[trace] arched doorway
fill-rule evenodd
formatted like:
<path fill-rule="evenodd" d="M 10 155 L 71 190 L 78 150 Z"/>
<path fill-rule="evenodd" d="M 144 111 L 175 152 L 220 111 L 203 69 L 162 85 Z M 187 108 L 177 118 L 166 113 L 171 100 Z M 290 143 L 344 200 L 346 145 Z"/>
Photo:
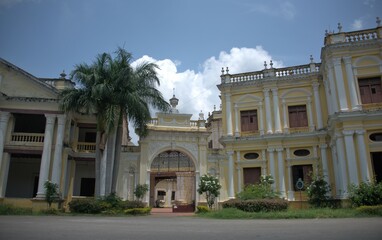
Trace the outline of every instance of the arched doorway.
<path fill-rule="evenodd" d="M 155 207 L 166 207 L 181 206 L 185 208 L 190 208 L 194 209 L 195 197 L 196 190 L 195 183 L 195 167 L 193 161 L 185 154 L 179 151 L 173 150 L 165 151 L 157 155 L 152 162 L 151 166 L 150 185 L 150 206 Z"/>

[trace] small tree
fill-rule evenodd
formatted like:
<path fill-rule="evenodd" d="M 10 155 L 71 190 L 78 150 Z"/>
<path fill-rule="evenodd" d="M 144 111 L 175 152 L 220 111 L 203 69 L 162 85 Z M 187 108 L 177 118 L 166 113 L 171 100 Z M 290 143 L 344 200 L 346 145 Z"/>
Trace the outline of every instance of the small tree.
<path fill-rule="evenodd" d="M 321 175 L 317 175 L 319 176 L 314 176 L 312 181 L 308 187 L 307 188 L 308 202 L 315 207 L 327 207 L 328 203 L 332 198 L 328 195 L 331 190 L 329 185 Z"/>
<path fill-rule="evenodd" d="M 56 183 L 53 183 L 48 180 L 44 183 L 45 193 L 45 199 L 48 204 L 48 208 L 51 208 L 51 204 L 55 201 L 59 199 L 59 195 L 58 186 Z"/>
<path fill-rule="evenodd" d="M 270 175 L 262 175 L 260 179 L 260 183 L 258 184 L 250 184 L 246 186 L 245 187 L 243 191 L 237 194 L 237 197 L 242 200 L 263 199 L 270 199 L 277 198 L 279 197 L 279 193 L 274 191 L 272 188 L 272 184 L 274 184 L 274 180 L 272 176 Z"/>
<path fill-rule="evenodd" d="M 382 182 L 378 183 L 377 184 L 374 180 L 373 182 L 361 182 L 358 186 L 354 184 L 350 185 L 349 192 L 349 198 L 353 206 L 368 206 L 381 205 L 382 203 Z"/>
<path fill-rule="evenodd" d="M 135 189 L 134 194 L 138 199 L 138 200 L 142 201 L 143 198 L 148 191 L 148 185 L 146 184 L 137 184 L 137 185 Z"/>
<path fill-rule="evenodd" d="M 199 187 L 198 189 L 198 193 L 201 194 L 205 193 L 206 194 L 207 204 L 210 210 L 215 202 L 216 197 L 218 197 L 220 193 L 221 185 L 220 185 L 218 180 L 216 177 L 209 175 L 203 175 L 200 179 Z"/>

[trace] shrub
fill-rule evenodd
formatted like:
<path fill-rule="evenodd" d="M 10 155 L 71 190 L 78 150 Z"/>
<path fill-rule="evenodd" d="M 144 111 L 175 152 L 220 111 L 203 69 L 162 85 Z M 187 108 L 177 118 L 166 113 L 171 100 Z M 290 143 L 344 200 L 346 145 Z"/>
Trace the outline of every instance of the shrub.
<path fill-rule="evenodd" d="M 197 206 L 197 213 L 206 213 L 210 211 L 208 207 L 204 206 Z"/>
<path fill-rule="evenodd" d="M 59 215 L 60 213 L 60 211 L 56 209 L 52 208 L 47 208 L 49 209 L 44 209 L 40 211 L 42 214 L 51 215 Z"/>
<path fill-rule="evenodd" d="M 45 199 L 48 204 L 48 207 L 51 208 L 51 204 L 59 199 L 59 195 L 58 186 L 56 183 L 53 183 L 49 181 L 47 181 L 44 183 L 45 193 Z"/>
<path fill-rule="evenodd" d="M 124 213 L 128 215 L 146 215 L 150 214 L 151 210 L 151 208 L 149 207 L 146 207 L 142 208 L 134 208 L 125 210 Z"/>
<path fill-rule="evenodd" d="M 219 196 L 220 194 L 220 190 L 221 186 L 218 179 L 214 176 L 210 175 L 202 175 L 204 176 L 200 177 L 200 181 L 198 190 L 197 190 L 199 194 L 201 194 L 205 193 L 208 207 L 211 209 L 213 205 L 215 202 L 215 198 Z"/>
<path fill-rule="evenodd" d="M 226 202 L 223 203 L 223 208 L 236 208 L 243 211 L 248 212 L 261 212 L 280 211 L 287 210 L 288 206 L 288 201 L 281 199 L 255 199 L 251 200 L 230 200 Z"/>
<path fill-rule="evenodd" d="M 122 201 L 120 204 L 122 209 L 128 209 L 139 208 L 143 208 L 145 207 L 145 203 L 144 203 L 140 201 L 133 201 L 125 200 L 127 201 Z"/>
<path fill-rule="evenodd" d="M 328 184 L 322 176 L 315 176 L 310 184 L 307 188 L 308 202 L 315 207 L 319 207 L 320 208 L 324 207 L 328 207 L 329 202 L 332 198 L 329 196 L 330 188 L 329 184 Z"/>
<path fill-rule="evenodd" d="M 13 205 L 7 204 L 0 204 L 0 215 L 28 215 L 32 214 L 32 209 L 30 208 L 26 208 L 14 207 Z"/>
<path fill-rule="evenodd" d="M 357 186 L 355 185 L 351 185 L 349 189 L 349 199 L 350 199 L 353 206 L 366 206 L 381 205 L 382 203 L 382 182 L 378 183 L 370 182 L 363 182 Z"/>
<path fill-rule="evenodd" d="M 106 203 L 105 205 L 110 205 L 106 208 L 121 208 L 122 200 L 119 196 L 116 195 L 116 193 L 111 193 L 111 194 L 100 199 L 98 200 L 101 201 L 99 202 Z"/>
<path fill-rule="evenodd" d="M 376 206 L 363 206 L 356 208 L 356 211 L 370 215 L 382 216 L 382 205 L 378 205 Z"/>
<path fill-rule="evenodd" d="M 93 199 L 74 199 L 76 200 L 72 200 L 69 204 L 70 212 L 81 213 L 95 214 L 99 213 L 104 210 L 102 206 L 97 200 Z"/>
<path fill-rule="evenodd" d="M 139 200 L 143 200 L 142 199 L 148 191 L 149 189 L 148 190 L 148 185 L 146 184 L 137 184 L 137 186 L 135 188 L 134 194 Z"/>
<path fill-rule="evenodd" d="M 271 199 L 276 198 L 280 195 L 279 194 L 273 190 L 271 186 L 274 182 L 274 181 L 273 177 L 269 175 L 267 176 L 262 175 L 259 184 L 250 184 L 245 187 L 243 191 L 237 194 L 237 197 L 242 200 L 259 199 Z"/>

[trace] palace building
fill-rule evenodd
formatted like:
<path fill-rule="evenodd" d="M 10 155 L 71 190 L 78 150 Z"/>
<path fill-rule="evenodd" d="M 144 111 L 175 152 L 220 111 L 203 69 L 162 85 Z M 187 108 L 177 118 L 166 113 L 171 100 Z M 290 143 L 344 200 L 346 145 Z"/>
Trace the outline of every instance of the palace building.
<path fill-rule="evenodd" d="M 186 211 L 193 210 L 194 206 L 206 200 L 196 192 L 200 176 L 207 174 L 217 176 L 222 186 L 219 202 L 231 199 L 247 185 L 259 183 L 261 175 L 271 175 L 275 180 L 274 189 L 290 201 L 299 201 L 301 197 L 296 188 L 296 183 L 300 178 L 306 186 L 311 180 L 312 174 L 322 174 L 331 187 L 333 197 L 346 200 L 349 185 L 369 181 L 382 182 L 382 27 L 378 18 L 376 28 L 343 33 L 340 24 L 337 33 L 327 31 L 321 53 L 321 62 L 315 62 L 311 56 L 309 64 L 274 69 L 272 61 L 265 62 L 262 70 L 243 73 L 230 73 L 228 66 L 221 70 L 221 83 L 217 86 L 220 91 L 221 107 L 212 111 L 205 121 L 204 114 L 200 112 L 198 120 L 192 120 L 192 115 L 180 112 L 176 107 L 179 100 L 174 96 L 170 99 L 171 109 L 168 113 L 157 113 L 148 126 L 148 135 L 140 139 L 138 147 L 127 143 L 117 147 L 112 141 L 105 141 L 97 130 L 95 116 L 80 113 L 66 114 L 60 110 L 58 95 L 61 89 L 75 86 L 63 72 L 59 78 L 50 79 L 38 78 L 1 58 L 0 60 L 0 202 L 36 208 L 44 207 L 44 184 L 47 180 L 57 183 L 65 206 L 73 199 L 107 195 L 114 191 L 124 199 L 134 200 L 134 189 L 137 184 L 148 184 L 149 191 L 144 200 L 149 206 L 174 207 Z"/>

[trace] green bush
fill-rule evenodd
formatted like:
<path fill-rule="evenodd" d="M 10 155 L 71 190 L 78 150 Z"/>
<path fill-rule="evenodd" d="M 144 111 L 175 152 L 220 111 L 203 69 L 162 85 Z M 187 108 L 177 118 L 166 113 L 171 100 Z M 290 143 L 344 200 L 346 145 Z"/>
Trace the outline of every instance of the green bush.
<path fill-rule="evenodd" d="M 353 206 L 369 206 L 382 205 L 382 182 L 378 183 L 370 182 L 363 182 L 357 186 L 355 185 L 351 185 L 349 189 L 349 199 L 350 199 Z"/>
<path fill-rule="evenodd" d="M 197 206 L 197 213 L 205 213 L 210 211 L 208 207 L 204 206 Z"/>
<path fill-rule="evenodd" d="M 223 203 L 223 208 L 236 208 L 243 211 L 248 212 L 263 212 L 278 211 L 282 211 L 287 210 L 288 206 L 288 201 L 281 199 L 263 199 L 243 200 L 239 200 L 233 199 L 235 200 L 230 200 Z"/>
<path fill-rule="evenodd" d="M 127 209 L 140 208 L 144 208 L 146 204 L 140 201 L 133 201 L 125 200 L 127 201 L 122 201 L 120 204 L 122 209 Z"/>
<path fill-rule="evenodd" d="M 112 193 L 109 195 L 99 199 L 98 201 L 108 207 L 105 208 L 115 208 L 113 209 L 121 208 L 123 200 L 118 196 L 115 194 L 117 193 Z"/>
<path fill-rule="evenodd" d="M 332 199 L 329 195 L 330 190 L 330 186 L 329 185 L 322 176 L 315 176 L 310 184 L 307 188 L 308 201 L 312 206 L 320 208 L 325 207 L 329 207 L 331 199 Z"/>
<path fill-rule="evenodd" d="M 356 208 L 356 211 L 362 213 L 364 213 L 370 215 L 382 216 L 382 205 L 378 205 L 376 206 L 363 206 Z"/>
<path fill-rule="evenodd" d="M 31 215 L 32 213 L 32 209 L 30 208 L 26 208 L 14 207 L 13 205 L 7 204 L 0 204 L 0 215 Z"/>
<path fill-rule="evenodd" d="M 146 215 L 150 214 L 151 210 L 151 208 L 149 207 L 146 207 L 142 208 L 134 208 L 125 210 L 124 213 L 128 215 Z"/>
<path fill-rule="evenodd" d="M 237 194 L 237 198 L 242 199 L 240 200 L 261 199 L 269 199 L 278 198 L 279 194 L 272 189 L 272 184 L 274 184 L 274 180 L 272 176 L 268 175 L 269 176 L 261 176 L 260 183 L 258 184 L 250 184 L 245 187 L 243 191 Z"/>
<path fill-rule="evenodd" d="M 60 211 L 56 209 L 52 208 L 47 208 L 49 209 L 44 209 L 40 211 L 40 213 L 48 215 L 59 215 L 60 213 Z"/>
<path fill-rule="evenodd" d="M 74 199 L 76 200 L 72 200 L 69 204 L 69 207 L 71 212 L 79 213 L 94 214 L 100 213 L 105 210 L 103 205 L 99 203 L 100 202 L 94 199 Z"/>

